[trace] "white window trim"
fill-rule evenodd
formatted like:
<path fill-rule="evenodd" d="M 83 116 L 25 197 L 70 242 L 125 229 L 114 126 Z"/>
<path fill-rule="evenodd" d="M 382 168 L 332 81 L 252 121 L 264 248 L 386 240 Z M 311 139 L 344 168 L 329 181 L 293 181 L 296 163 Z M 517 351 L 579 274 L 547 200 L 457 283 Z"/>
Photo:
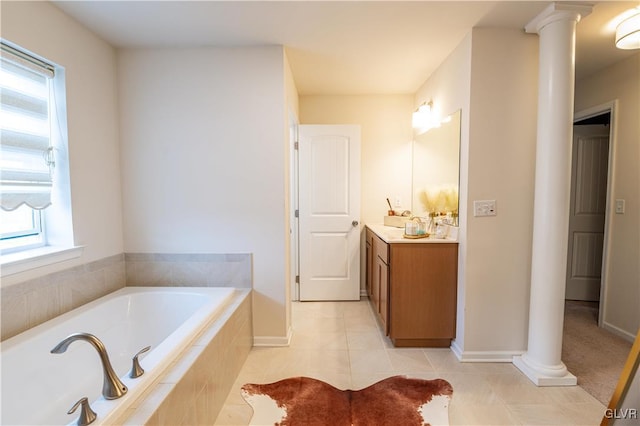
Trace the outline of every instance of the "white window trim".
<path fill-rule="evenodd" d="M 22 251 L 4 255 L 0 259 L 0 277 L 4 277 L 15 274 L 31 270 L 37 268 L 78 258 L 82 255 L 84 246 L 63 247 L 57 246 L 47 246 L 34 249 Z"/>

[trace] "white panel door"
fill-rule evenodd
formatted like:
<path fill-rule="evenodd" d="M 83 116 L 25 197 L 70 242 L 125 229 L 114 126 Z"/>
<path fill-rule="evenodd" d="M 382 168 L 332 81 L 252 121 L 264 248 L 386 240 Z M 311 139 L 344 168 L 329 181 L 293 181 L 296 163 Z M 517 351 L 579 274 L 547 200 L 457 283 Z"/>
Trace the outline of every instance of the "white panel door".
<path fill-rule="evenodd" d="M 609 127 L 601 125 L 581 125 L 574 127 L 572 173 L 572 188 L 570 208 L 569 233 L 567 261 L 567 278 L 565 298 L 571 300 L 599 301 L 604 237 L 608 168 L 609 142 Z"/>
<path fill-rule="evenodd" d="M 299 211 L 300 301 L 322 300 L 359 300 L 360 293 L 360 127 L 351 125 L 300 125 L 299 130 Z"/>

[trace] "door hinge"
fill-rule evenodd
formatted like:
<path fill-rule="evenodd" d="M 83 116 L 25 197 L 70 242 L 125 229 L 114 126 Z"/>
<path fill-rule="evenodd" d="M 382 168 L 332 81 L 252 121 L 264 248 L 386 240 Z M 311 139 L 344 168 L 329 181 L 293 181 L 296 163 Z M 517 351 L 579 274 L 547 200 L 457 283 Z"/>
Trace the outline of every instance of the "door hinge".
<path fill-rule="evenodd" d="M 299 148 L 299 142 L 295 141 L 297 142 L 294 142 L 294 150 L 298 150 Z"/>
<path fill-rule="evenodd" d="M 299 211 L 297 208 L 294 212 L 294 217 L 298 218 L 299 216 Z"/>
<path fill-rule="evenodd" d="M 300 276 L 298 275 L 296 275 L 295 279 L 295 283 L 298 284 L 300 283 Z"/>

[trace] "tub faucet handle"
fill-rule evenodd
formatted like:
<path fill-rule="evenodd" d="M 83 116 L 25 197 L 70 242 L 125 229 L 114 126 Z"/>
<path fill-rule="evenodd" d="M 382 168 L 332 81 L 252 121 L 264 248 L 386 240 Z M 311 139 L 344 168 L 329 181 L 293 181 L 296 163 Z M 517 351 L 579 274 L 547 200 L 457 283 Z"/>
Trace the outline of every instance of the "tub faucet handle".
<path fill-rule="evenodd" d="M 129 374 L 130 379 L 131 378 L 135 378 L 139 377 L 144 374 L 144 369 L 140 366 L 138 358 L 139 356 L 140 355 L 150 350 L 151 346 L 147 346 L 139 351 L 133 358 L 132 361 L 133 363 L 132 368 Z"/>
<path fill-rule="evenodd" d="M 81 412 L 76 424 L 79 426 L 85 426 L 90 424 L 96 420 L 97 415 L 91 408 L 88 401 L 87 397 L 83 397 L 75 403 L 73 407 L 66 414 L 71 414 L 75 412 L 80 405 L 81 407 Z"/>

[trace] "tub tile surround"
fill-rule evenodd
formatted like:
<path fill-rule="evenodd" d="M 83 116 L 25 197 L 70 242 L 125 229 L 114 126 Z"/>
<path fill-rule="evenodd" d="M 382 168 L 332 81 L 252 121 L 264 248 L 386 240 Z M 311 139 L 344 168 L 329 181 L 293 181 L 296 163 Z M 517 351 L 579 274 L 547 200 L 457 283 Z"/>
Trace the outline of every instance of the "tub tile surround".
<path fill-rule="evenodd" d="M 227 397 L 252 347 L 251 297 L 249 289 L 241 289 L 220 316 L 214 319 L 194 341 L 167 370 L 132 406 L 124 415 L 111 424 L 115 425 L 174 425 L 213 424 Z"/>
<path fill-rule="evenodd" d="M 125 257 L 123 253 L 19 283 L 2 288 L 0 293 L 1 305 L 1 340 L 4 340 L 103 296 L 126 286 Z"/>
<path fill-rule="evenodd" d="M 2 288 L 0 293 L 1 305 L 1 340 L 4 340 L 126 286 L 190 286 L 252 288 L 252 254 L 177 254 L 155 253 L 122 253 Z"/>
<path fill-rule="evenodd" d="M 175 254 L 153 253 L 125 253 L 127 286 L 197 286 L 220 287 L 251 288 L 252 282 L 252 254 Z"/>

